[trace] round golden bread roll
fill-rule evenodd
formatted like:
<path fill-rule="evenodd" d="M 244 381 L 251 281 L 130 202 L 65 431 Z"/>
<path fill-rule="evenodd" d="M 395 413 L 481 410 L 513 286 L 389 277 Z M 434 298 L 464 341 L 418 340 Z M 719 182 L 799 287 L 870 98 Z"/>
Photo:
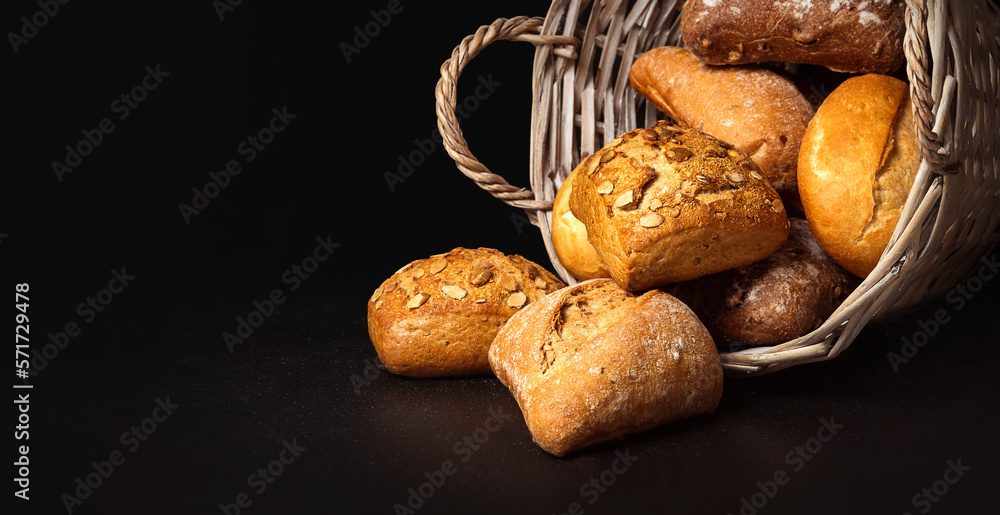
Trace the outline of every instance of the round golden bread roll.
<path fill-rule="evenodd" d="M 581 166 L 577 166 L 565 180 L 558 191 L 553 205 L 552 222 L 552 239 L 559 262 L 575 277 L 580 280 L 611 277 L 593 246 L 587 239 L 587 231 L 585 225 L 574 216 L 569 207 L 569 200 L 572 190 L 572 182 L 576 176 L 583 171 L 582 162 Z"/>
<path fill-rule="evenodd" d="M 491 248 L 470 249 L 459 247 L 449 252 L 410 262 L 387 279 L 375 290 L 367 304 L 367 318 L 369 335 L 379 359 L 390 373 L 413 377 L 438 377 L 483 374 L 491 373 L 487 352 L 499 329 L 520 309 L 565 286 L 557 277 L 542 267 L 516 254 L 509 255 Z"/>
<path fill-rule="evenodd" d="M 614 139 L 600 151 L 584 160 L 585 171 L 574 178 L 569 203 L 573 214 L 586 226 L 588 238 L 612 277 L 623 289 L 637 291 L 691 279 L 760 261 L 778 249 L 788 236 L 789 224 L 781 198 L 748 155 L 729 144 L 697 129 L 677 126 L 661 120 L 651 127 L 632 130 Z"/>
<path fill-rule="evenodd" d="M 871 74 L 848 79 L 833 91 L 816 112 L 805 133 L 798 158 L 798 185 L 805 214 L 816 240 L 835 262 L 859 277 L 865 277 L 875 268 L 895 228 L 919 166 L 918 150 L 908 88 L 904 82 L 889 76 Z"/>

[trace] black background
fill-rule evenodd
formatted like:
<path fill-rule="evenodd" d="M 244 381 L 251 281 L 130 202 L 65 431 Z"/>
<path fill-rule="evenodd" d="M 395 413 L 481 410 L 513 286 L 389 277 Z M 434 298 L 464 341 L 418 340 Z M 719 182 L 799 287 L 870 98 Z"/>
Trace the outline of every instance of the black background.
<path fill-rule="evenodd" d="M 576 501 L 584 513 L 736 513 L 778 470 L 790 476 L 758 513 L 921 513 L 994 513 L 1000 421 L 995 322 L 1000 286 L 990 281 L 962 306 L 943 298 L 865 329 L 846 353 L 831 362 L 801 366 L 756 379 L 730 379 L 716 414 L 673 424 L 556 460 L 533 444 L 511 396 L 494 378 L 415 380 L 393 376 L 381 369 L 367 335 L 364 302 L 382 280 L 409 261 L 462 246 L 489 246 L 549 265 L 539 232 L 516 210 L 489 196 L 459 172 L 441 147 L 425 143 L 435 128 L 434 91 L 441 64 L 463 37 L 499 17 L 546 14 L 546 2 L 402 2 L 402 9 L 348 62 L 342 50 L 388 1 L 322 4 L 243 1 L 220 19 L 211 2 L 69 2 L 24 44 L 0 48 L 5 98 L 0 139 L 0 263 L 6 288 L 29 282 L 31 347 L 38 352 L 71 321 L 81 330 L 32 379 L 30 420 L 31 500 L 25 503 L 4 492 L 16 513 L 65 513 L 62 499 L 115 450 L 126 459 L 72 513 L 211 514 L 246 491 L 251 502 L 241 513 L 390 513 L 449 459 L 458 469 L 417 509 L 418 513 L 563 513 Z M 532 47 L 528 43 L 500 43 L 478 55 L 459 81 L 458 99 L 473 97 L 479 77 L 499 84 L 461 124 L 476 156 L 515 185 L 527 185 Z M 116 128 L 60 183 L 51 167 L 106 117 Z M 277 288 L 287 299 L 231 354 L 222 338 Z M 234 158 L 243 170 L 187 224 L 178 209 Z M 239 143 L 268 124 L 276 107 L 296 116 L 251 163 L 238 150 Z M 900 349 L 939 309 L 951 318 L 910 361 L 893 369 L 886 355 Z M 122 121 L 111 104 L 157 65 L 169 75 Z M 168 398 L 179 407 L 132 453 L 120 437 Z M 312 254 L 318 237 L 340 245 L 294 292 L 282 274 Z M 247 479 L 293 441 L 306 449 L 258 494 Z M 121 267 L 136 278 L 91 320 L 76 307 L 98 293 Z M 972 468 L 934 504 L 914 506 L 914 496 L 943 477 L 950 460 Z M 785 456 L 815 436 L 825 420 L 844 426 L 800 468 Z M 33 1 L 0 4 L 0 30 L 15 33 L 40 8 Z M 492 409 L 512 416 L 465 462 L 462 438 L 481 434 Z M 424 159 L 403 182 L 390 183 L 385 176 L 415 152 Z M 616 481 L 596 498 L 580 487 L 603 473 Z M 638 458 L 621 476 L 609 475 L 618 451 Z"/>

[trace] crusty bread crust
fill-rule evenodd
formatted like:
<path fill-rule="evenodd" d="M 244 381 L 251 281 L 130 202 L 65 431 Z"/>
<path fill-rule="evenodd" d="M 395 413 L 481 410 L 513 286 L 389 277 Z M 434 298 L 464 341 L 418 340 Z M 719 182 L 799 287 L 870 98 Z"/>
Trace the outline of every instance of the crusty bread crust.
<path fill-rule="evenodd" d="M 626 290 L 641 290 L 690 279 L 759 261 L 775 251 L 788 236 L 788 222 L 784 207 L 778 195 L 748 156 L 730 145 L 695 129 L 674 126 L 661 121 L 652 128 L 635 130 L 623 135 L 583 162 L 586 171 L 575 178 L 570 198 L 571 211 L 587 228 L 588 237 L 616 282 Z"/>
<path fill-rule="evenodd" d="M 581 162 L 569 175 L 559 189 L 553 204 L 552 219 L 552 235 L 553 245 L 560 263 L 575 277 L 580 280 L 585 280 L 597 278 L 609 278 L 610 275 L 593 246 L 588 240 L 586 228 L 572 213 L 569 207 L 569 199 L 572 189 L 572 182 L 584 169 Z"/>
<path fill-rule="evenodd" d="M 672 285 L 664 290 L 687 304 L 707 327 L 717 345 L 728 350 L 744 347 L 775 345 L 800 337 L 819 326 L 841 303 L 851 291 L 855 279 L 830 259 L 815 241 L 805 220 L 793 218 L 788 240 L 774 253 L 764 260 L 751 265 Z"/>
<path fill-rule="evenodd" d="M 798 169 L 800 194 L 810 227 L 820 245 L 837 263 L 859 277 L 865 277 L 874 269 L 894 230 L 919 167 L 919 156 L 907 85 L 899 79 L 881 75 L 866 75 L 849 79 L 834 90 L 821 106 L 806 132 L 800 152 Z"/>
<path fill-rule="evenodd" d="M 632 87 L 681 125 L 696 128 L 731 144 L 748 155 L 757 164 L 790 210 L 800 211 L 796 178 L 797 157 L 803 134 L 814 113 L 813 107 L 790 80 L 768 69 L 751 66 L 712 66 L 701 63 L 686 49 L 675 47 L 661 47 L 650 50 L 639 57 L 629 70 Z"/>
<path fill-rule="evenodd" d="M 707 330 L 682 302 L 656 289 L 639 296 L 622 289 L 609 279 L 596 279 L 560 290 L 518 312 L 500 331 L 489 351 L 490 364 L 500 381 L 511 390 L 521 409 L 533 439 L 545 451 L 560 457 L 574 450 L 644 430 L 679 419 L 714 411 L 722 395 L 723 374 L 718 353 Z"/>
<path fill-rule="evenodd" d="M 513 315 L 525 306 L 564 286 L 558 278 L 540 266 L 518 255 L 507 256 L 497 250 L 485 248 L 473 249 L 457 248 L 447 253 L 412 262 L 394 274 L 375 290 L 367 305 L 369 334 L 380 360 L 391 373 L 415 377 L 435 377 L 491 373 L 486 352 L 498 330 Z"/>
<path fill-rule="evenodd" d="M 719 65 L 777 61 L 821 65 L 837 71 L 855 73 L 892 73 L 905 62 L 903 48 L 905 5 L 904 0 L 811 0 L 807 1 L 769 0 L 688 0 L 684 6 L 681 24 L 682 36 L 686 46 L 703 62 Z"/>

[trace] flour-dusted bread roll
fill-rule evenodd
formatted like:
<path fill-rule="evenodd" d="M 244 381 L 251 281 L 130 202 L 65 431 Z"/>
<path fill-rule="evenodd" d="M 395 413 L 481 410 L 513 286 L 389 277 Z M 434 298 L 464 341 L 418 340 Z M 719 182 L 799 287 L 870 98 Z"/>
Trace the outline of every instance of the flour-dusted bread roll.
<path fill-rule="evenodd" d="M 734 350 L 738 348 L 780 344 L 806 334 L 820 325 L 841 303 L 851 291 L 855 279 L 830 259 L 815 241 L 805 220 L 793 219 L 788 239 L 778 250 L 764 260 L 750 265 L 670 286 L 665 290 L 687 304 L 705 325 L 719 347 Z"/>
<path fill-rule="evenodd" d="M 918 147 L 907 85 L 898 79 L 881 75 L 866 75 L 848 79 L 830 94 L 817 111 L 806 132 L 800 152 L 798 168 L 800 194 L 810 227 L 820 245 L 837 263 L 859 277 L 865 277 L 875 268 L 896 226 L 919 166 Z"/>
<path fill-rule="evenodd" d="M 588 241 L 586 227 L 572 213 L 569 207 L 569 199 L 572 189 L 572 183 L 577 175 L 584 172 L 585 168 L 584 161 L 571 172 L 559 189 L 554 202 L 552 216 L 552 240 L 559 261 L 573 276 L 580 280 L 611 277 L 594 248 Z"/>
<path fill-rule="evenodd" d="M 640 290 L 690 279 L 749 264 L 765 258 L 779 247 L 788 235 L 788 222 L 783 204 L 758 167 L 747 155 L 728 144 L 695 129 L 678 127 L 661 121 L 652 128 L 634 130 L 619 137 L 585 161 L 585 172 L 575 177 L 570 198 L 571 211 L 586 226 L 588 236 L 614 280 L 626 290 Z"/>
<path fill-rule="evenodd" d="M 559 457 L 578 449 L 683 418 L 714 411 L 722 395 L 723 374 L 717 350 L 707 330 L 681 301 L 655 289 L 638 296 L 622 289 L 609 279 L 596 279 L 563 289 L 521 310 L 502 328 L 489 350 L 489 362 L 500 381 L 509 388 L 518 403 L 534 441 L 546 452 Z"/>
<path fill-rule="evenodd" d="M 560 280 L 540 266 L 518 255 L 506 255 L 496 250 L 485 248 L 473 249 L 457 248 L 447 253 L 412 262 L 394 274 L 375 290 L 368 303 L 368 322 L 369 334 L 380 360 L 390 372 L 413 377 L 430 377 L 481 374 L 490 373 L 487 351 L 499 328 L 513 315 L 527 305 L 564 286 Z"/>
<path fill-rule="evenodd" d="M 736 148 L 747 153 L 760 168 L 790 210 L 800 211 L 796 174 L 797 158 L 802 137 L 814 112 L 812 105 L 799 91 L 792 81 L 768 69 L 751 66 L 712 66 L 700 63 L 688 50 L 676 47 L 659 47 L 644 53 L 632 65 L 629 75 L 633 88 L 681 125 L 696 128 L 731 144 Z"/>
<path fill-rule="evenodd" d="M 718 65 L 775 61 L 821 65 L 837 71 L 855 73 L 892 73 L 906 61 L 903 50 L 905 0 L 687 0 L 683 9 L 681 29 L 685 44 L 703 62 Z"/>

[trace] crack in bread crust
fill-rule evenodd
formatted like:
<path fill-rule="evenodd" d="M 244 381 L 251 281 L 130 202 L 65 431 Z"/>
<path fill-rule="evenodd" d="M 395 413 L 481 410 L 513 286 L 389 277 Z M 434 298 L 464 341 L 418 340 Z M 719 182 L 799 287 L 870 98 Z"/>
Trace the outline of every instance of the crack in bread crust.
<path fill-rule="evenodd" d="M 547 335 L 541 346 L 541 373 L 545 374 L 552 368 L 558 358 L 567 359 L 579 350 L 579 345 L 587 343 L 621 316 L 621 311 L 626 305 L 626 300 L 635 297 L 623 290 L 606 288 L 602 283 L 592 283 L 581 289 L 572 297 L 564 297 L 560 303 L 558 309 L 554 310 Z"/>

